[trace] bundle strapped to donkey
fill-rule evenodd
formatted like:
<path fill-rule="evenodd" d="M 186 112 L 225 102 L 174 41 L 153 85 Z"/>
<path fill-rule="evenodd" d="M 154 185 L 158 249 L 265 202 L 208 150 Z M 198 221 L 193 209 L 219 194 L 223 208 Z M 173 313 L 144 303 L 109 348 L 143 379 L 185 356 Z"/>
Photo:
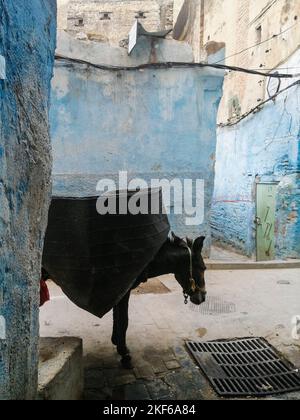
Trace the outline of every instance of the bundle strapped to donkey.
<path fill-rule="evenodd" d="M 121 301 L 133 286 L 137 278 L 153 259 L 167 239 L 170 228 L 168 218 L 164 211 L 162 201 L 162 193 L 160 189 L 151 189 L 147 190 L 115 192 L 116 206 L 116 214 L 100 215 L 97 209 L 97 203 L 98 197 L 78 198 L 62 197 L 54 197 L 50 206 L 48 226 L 45 239 L 43 258 L 43 267 L 50 274 L 52 279 L 60 286 L 65 294 L 78 306 L 96 316 L 102 317 Z M 144 214 L 132 214 L 128 212 L 119 211 L 120 200 L 125 198 L 129 202 L 134 196 L 136 200 L 145 198 L 145 193 L 148 197 L 149 211 Z M 152 215 L 153 203 L 156 212 Z"/>

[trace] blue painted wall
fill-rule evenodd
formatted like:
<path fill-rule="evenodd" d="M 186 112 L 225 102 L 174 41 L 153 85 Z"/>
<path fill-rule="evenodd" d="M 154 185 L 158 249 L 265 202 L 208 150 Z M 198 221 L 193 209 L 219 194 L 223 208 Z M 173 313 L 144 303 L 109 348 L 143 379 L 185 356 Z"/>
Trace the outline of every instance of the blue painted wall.
<path fill-rule="evenodd" d="M 209 219 L 213 190 L 216 141 L 216 116 L 222 91 L 223 75 L 217 75 L 198 69 L 179 69 L 112 72 L 92 69 L 85 66 L 56 63 L 55 76 L 53 83 L 51 118 L 51 126 L 54 161 L 54 185 L 53 194 L 58 195 L 95 195 L 97 181 L 105 176 L 116 178 L 118 171 L 127 170 L 131 177 L 139 176 L 147 180 L 154 178 L 180 178 L 205 179 L 206 185 L 205 192 L 206 216 L 204 225 L 186 228 L 184 217 L 171 216 L 172 228 L 179 233 L 194 236 L 204 233 L 210 238 L 210 228 Z"/>
<path fill-rule="evenodd" d="M 276 252 L 278 258 L 300 258 L 300 216 L 299 212 L 300 200 L 300 151 L 299 147 L 300 135 L 300 114 L 299 110 L 300 90 L 298 86 L 279 96 L 275 102 L 270 102 L 260 111 L 232 128 L 219 128 L 218 136 L 216 175 L 212 220 L 213 234 L 216 240 L 223 244 L 228 244 L 249 255 L 256 254 L 256 233 L 254 221 L 256 213 L 256 182 L 278 182 L 278 190 L 276 220 Z M 290 79 L 287 84 L 291 83 Z"/>
<path fill-rule="evenodd" d="M 6 60 L 7 80 L 0 80 L 0 308 L 1 326 L 0 349 L 0 399 L 22 399 L 35 397 L 37 384 L 39 289 L 41 254 L 49 200 L 51 167 L 48 116 L 49 97 L 56 35 L 56 0 L 1 0 L 0 5 L 0 53 Z"/>

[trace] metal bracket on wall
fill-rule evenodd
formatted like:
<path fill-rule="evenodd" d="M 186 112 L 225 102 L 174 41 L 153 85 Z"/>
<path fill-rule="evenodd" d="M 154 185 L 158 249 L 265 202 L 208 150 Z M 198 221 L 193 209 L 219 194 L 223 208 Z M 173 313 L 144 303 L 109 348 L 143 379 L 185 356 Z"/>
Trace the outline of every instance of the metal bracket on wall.
<path fill-rule="evenodd" d="M 165 38 L 172 30 L 173 29 L 167 30 L 165 30 L 157 32 L 149 32 L 145 30 L 141 23 L 140 23 L 136 20 L 129 34 L 129 43 L 128 54 L 130 55 L 137 43 L 138 39 L 140 36 L 144 36 L 158 38 Z"/>
<path fill-rule="evenodd" d="M 0 56 L 0 80 L 5 80 L 6 78 L 6 62 L 5 58 L 1 55 Z"/>

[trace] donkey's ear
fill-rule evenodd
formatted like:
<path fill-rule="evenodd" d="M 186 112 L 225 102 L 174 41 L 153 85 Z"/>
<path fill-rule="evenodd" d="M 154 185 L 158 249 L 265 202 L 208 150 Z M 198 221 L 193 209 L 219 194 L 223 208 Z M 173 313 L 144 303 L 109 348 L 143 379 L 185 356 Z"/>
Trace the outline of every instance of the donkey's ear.
<path fill-rule="evenodd" d="M 195 252 L 201 252 L 203 248 L 204 244 L 206 238 L 203 236 L 200 237 L 195 240 L 193 248 Z"/>
<path fill-rule="evenodd" d="M 176 236 L 174 232 L 171 232 L 170 237 L 170 239 L 171 243 L 175 244 L 176 246 L 185 247 L 185 249 L 187 245 L 184 240 L 177 236 Z"/>
<path fill-rule="evenodd" d="M 194 241 L 191 239 L 187 237 L 186 240 L 188 246 L 191 250 L 193 247 Z"/>
<path fill-rule="evenodd" d="M 176 236 L 172 230 L 169 234 L 169 239 L 171 243 L 174 243 L 176 238 Z"/>
<path fill-rule="evenodd" d="M 179 244 L 181 240 L 182 239 L 177 236 L 176 235 L 172 230 L 169 235 L 170 242 L 175 244 Z"/>

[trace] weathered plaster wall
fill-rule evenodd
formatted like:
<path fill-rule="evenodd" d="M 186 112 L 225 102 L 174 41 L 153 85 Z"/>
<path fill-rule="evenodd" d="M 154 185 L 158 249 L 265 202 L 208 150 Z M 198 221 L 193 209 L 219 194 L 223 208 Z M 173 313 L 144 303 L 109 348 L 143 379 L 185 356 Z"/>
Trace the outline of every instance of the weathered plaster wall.
<path fill-rule="evenodd" d="M 107 176 L 115 178 L 119 170 L 127 170 L 131 176 L 139 176 L 147 180 L 154 178 L 195 178 L 206 179 L 206 216 L 204 225 L 187 228 L 182 216 L 171 218 L 174 229 L 180 234 L 189 234 L 195 236 L 202 232 L 207 234 L 209 243 L 210 233 L 209 218 L 213 189 L 216 140 L 216 116 L 222 88 L 223 75 L 192 68 L 136 71 L 122 71 L 116 72 L 93 69 L 84 65 L 72 65 L 67 62 L 57 62 L 53 84 L 51 120 L 54 161 L 54 194 L 67 195 L 96 195 L 95 185 L 99 179 Z M 131 62 L 135 64 L 147 63 L 152 56 L 151 49 L 152 42 L 148 39 L 142 39 L 131 58 L 119 56 L 111 47 L 109 56 L 102 44 L 89 44 L 69 39 L 68 44 L 69 53 L 80 57 L 89 55 L 101 62 L 109 57 L 112 64 L 116 65 L 116 56 L 121 64 Z M 174 41 L 160 41 L 155 42 L 156 60 L 177 61 L 191 62 L 193 57 L 190 47 Z M 58 47 L 67 54 L 65 43 Z"/>
<path fill-rule="evenodd" d="M 6 58 L 7 80 L 0 80 L 0 315 L 1 321 L 0 352 L 0 399 L 29 399 L 35 396 L 37 384 L 38 307 L 41 252 L 47 215 L 50 187 L 50 145 L 48 129 L 48 113 L 50 86 L 50 80 L 52 73 L 56 26 L 56 0 L 6 0 L 0 2 L 0 54 Z"/>
<path fill-rule="evenodd" d="M 186 41 L 192 46 L 196 62 L 205 61 L 201 60 L 202 52 L 203 31 L 202 30 L 203 17 L 202 13 L 203 9 L 203 0 L 174 0 L 173 13 L 174 27 L 173 34 L 173 38 L 182 41 Z"/>
<path fill-rule="evenodd" d="M 67 29 L 68 21 L 67 16 L 68 18 L 68 10 L 69 4 L 71 0 L 57 0 L 57 28 L 61 30 L 65 30 Z"/>
<path fill-rule="evenodd" d="M 144 15 L 139 19 L 148 31 L 157 31 L 161 29 L 172 29 L 173 25 L 173 0 L 58 0 L 58 28 L 67 31 L 74 36 L 78 36 L 82 39 L 87 39 L 119 45 L 119 42 L 127 38 L 128 34 L 140 12 Z"/>
<path fill-rule="evenodd" d="M 183 5 L 185 0 L 174 0 L 173 11 L 173 17 L 175 23 L 177 19 L 181 9 Z"/>
<path fill-rule="evenodd" d="M 233 127 L 228 126 L 237 122 L 246 113 L 268 98 L 269 78 L 237 72 L 228 72 L 224 78 L 223 95 L 219 108 L 218 119 L 219 126 L 217 146 L 215 196 L 212 219 L 214 236 L 222 243 L 231 245 L 250 255 L 255 252 L 255 182 L 261 180 L 274 181 L 279 182 L 276 235 L 278 257 L 299 257 L 299 244 L 296 238 L 299 233 L 299 212 L 298 208 L 299 182 L 299 175 L 297 167 L 299 135 L 299 107 L 295 93 L 296 89 L 285 94 L 259 112 Z M 201 59 L 206 59 L 211 63 L 219 63 L 270 72 L 277 70 L 281 72 L 299 73 L 300 11 L 300 2 L 296 0 L 263 0 L 259 1 L 235 0 L 201 0 L 200 35 Z M 186 33 L 184 38 L 192 45 L 195 52 L 194 35 L 199 24 L 196 19 L 194 24 L 185 26 Z M 174 0 L 174 17 L 182 6 L 181 13 L 192 1 Z"/>
<path fill-rule="evenodd" d="M 224 42 L 226 46 L 226 60 L 220 62 L 230 65 L 269 71 L 277 67 L 282 67 L 281 71 L 285 71 L 284 64 L 290 56 L 294 54 L 300 45 L 300 0 L 261 0 L 257 1 L 241 0 L 204 0 L 203 5 L 203 47 L 204 52 L 211 42 Z M 235 121 L 243 114 L 265 99 L 266 81 L 263 77 L 231 72 L 225 77 L 223 98 L 220 105 L 218 122 L 225 124 L 229 121 Z"/>
<path fill-rule="evenodd" d="M 278 258 L 291 257 L 300 257 L 300 180 L 299 176 L 300 166 L 300 114 L 299 110 L 300 86 L 291 89 L 277 98 L 275 103 L 271 102 L 260 111 L 232 128 L 219 128 L 218 135 L 216 174 L 214 202 L 212 216 L 213 233 L 216 239 L 223 243 L 231 245 L 250 255 L 255 252 L 255 186 L 257 181 L 265 182 L 274 181 L 279 183 L 276 220 L 276 249 Z M 290 73 L 294 73 L 294 68 L 300 65 L 300 49 L 284 66 Z M 282 89 L 298 79 L 288 79 L 280 85 Z"/>

